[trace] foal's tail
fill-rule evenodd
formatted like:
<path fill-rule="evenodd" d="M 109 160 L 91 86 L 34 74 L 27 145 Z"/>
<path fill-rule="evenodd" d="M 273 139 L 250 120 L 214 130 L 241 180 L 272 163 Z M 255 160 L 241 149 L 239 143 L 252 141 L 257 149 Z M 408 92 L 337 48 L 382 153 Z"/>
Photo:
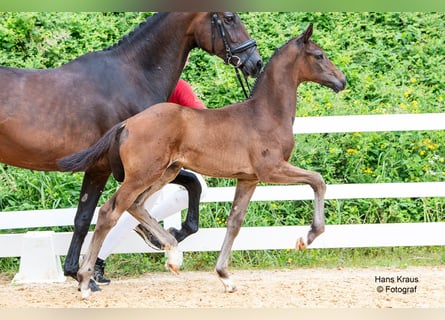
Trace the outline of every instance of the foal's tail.
<path fill-rule="evenodd" d="M 114 162 L 113 159 L 117 156 L 114 153 L 118 154 L 120 134 L 125 127 L 125 123 L 119 123 L 106 132 L 104 136 L 100 138 L 97 142 L 88 148 L 76 153 L 57 160 L 60 171 L 65 172 L 70 171 L 72 172 L 85 171 L 96 164 L 100 160 L 107 157 L 109 161 Z M 109 166 L 114 166 L 111 162 Z"/>

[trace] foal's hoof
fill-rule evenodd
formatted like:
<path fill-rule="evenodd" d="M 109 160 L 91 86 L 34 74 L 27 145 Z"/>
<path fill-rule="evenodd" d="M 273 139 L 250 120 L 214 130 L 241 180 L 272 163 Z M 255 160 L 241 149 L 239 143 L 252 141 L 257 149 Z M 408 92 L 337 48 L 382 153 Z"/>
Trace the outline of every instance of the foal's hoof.
<path fill-rule="evenodd" d="M 232 278 L 220 278 L 220 279 L 224 286 L 226 294 L 227 293 L 232 293 L 237 291 L 236 285 L 234 283 L 231 279 Z"/>
<path fill-rule="evenodd" d="M 297 241 L 295 247 L 296 251 L 301 251 L 307 248 L 307 245 L 303 238 L 304 237 L 300 237 Z"/>
<path fill-rule="evenodd" d="M 88 288 L 87 290 L 81 290 L 81 299 L 84 300 L 90 300 L 91 296 L 91 289 Z"/>
<path fill-rule="evenodd" d="M 170 270 L 171 272 L 175 274 L 179 274 L 180 267 L 182 263 L 182 254 L 181 254 L 176 246 L 173 247 L 167 246 L 166 251 L 167 256 L 167 260 L 165 264 L 166 269 Z"/>
<path fill-rule="evenodd" d="M 92 296 L 92 292 L 96 292 L 101 290 L 96 284 L 93 280 L 90 279 L 90 280 L 87 287 L 86 288 L 81 285 L 83 284 L 80 284 L 78 289 L 81 293 L 81 299 L 84 300 L 90 300 L 91 296 Z"/>
<path fill-rule="evenodd" d="M 157 238 L 146 228 L 142 225 L 140 224 L 135 227 L 134 231 L 145 241 L 147 245 L 153 249 L 158 250 L 162 250 L 161 245 Z"/>
<path fill-rule="evenodd" d="M 176 275 L 179 275 L 180 266 L 178 265 L 166 262 L 165 267 L 166 265 L 166 268 Z"/>

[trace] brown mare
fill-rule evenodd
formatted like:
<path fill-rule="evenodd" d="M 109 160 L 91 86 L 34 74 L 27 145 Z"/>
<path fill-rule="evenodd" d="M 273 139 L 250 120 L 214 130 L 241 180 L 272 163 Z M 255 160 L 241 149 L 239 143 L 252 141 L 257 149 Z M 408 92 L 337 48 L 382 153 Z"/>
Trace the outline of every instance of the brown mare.
<path fill-rule="evenodd" d="M 231 248 L 243 222 L 248 204 L 256 187 L 259 182 L 286 184 L 308 184 L 313 188 L 315 196 L 315 211 L 311 227 L 306 239 L 299 238 L 296 248 L 301 249 L 313 242 L 316 237 L 324 231 L 324 197 L 326 186 L 320 174 L 298 168 L 288 163 L 294 144 L 292 125 L 296 110 L 296 90 L 301 82 L 311 81 L 330 87 L 336 92 L 344 89 L 346 84 L 345 77 L 326 56 L 322 49 L 309 39 L 312 33 L 312 24 L 301 36 L 292 39 L 276 51 L 256 83 L 250 98 L 245 101 L 214 110 L 190 110 L 174 104 L 161 103 L 139 114 L 114 127 L 96 144 L 88 149 L 58 162 L 62 171 L 80 171 L 100 163 L 122 161 L 112 170 L 124 170 L 125 179 L 119 189 L 100 210 L 99 217 L 88 253 L 78 273 L 83 298 L 89 297 L 88 282 L 99 249 L 107 233 L 114 225 L 124 210 L 128 210 L 161 241 L 165 250 L 171 254 L 167 263 L 171 270 L 176 272 L 178 267 L 175 257 L 177 242 L 145 210 L 142 205 L 145 199 L 176 176 L 180 169 L 184 167 L 209 176 L 217 177 L 236 178 L 237 184 L 233 204 L 227 223 L 227 231 L 216 266 L 216 270 L 227 292 L 235 291 L 235 286 L 229 277 L 228 262 Z"/>
<path fill-rule="evenodd" d="M 79 151 L 95 143 L 108 129 L 154 104 L 167 101 L 181 74 L 188 54 L 193 48 L 198 47 L 241 69 L 245 76 L 256 76 L 263 65 L 253 39 L 251 39 L 239 17 L 235 13 L 183 12 L 157 14 L 149 18 L 117 44 L 105 50 L 86 54 L 58 68 L 45 70 L 34 70 L 0 67 L 0 162 L 28 169 L 49 171 L 58 170 L 57 159 Z M 88 168 L 85 173 L 74 224 L 75 229 L 64 267 L 66 275 L 77 277 L 80 251 L 100 195 L 111 172 L 110 167 L 97 164 Z M 198 229 L 198 209 L 201 190 L 195 175 L 182 170 L 173 182 L 184 186 L 189 192 L 189 211 L 181 230 L 171 230 L 179 242 Z"/>

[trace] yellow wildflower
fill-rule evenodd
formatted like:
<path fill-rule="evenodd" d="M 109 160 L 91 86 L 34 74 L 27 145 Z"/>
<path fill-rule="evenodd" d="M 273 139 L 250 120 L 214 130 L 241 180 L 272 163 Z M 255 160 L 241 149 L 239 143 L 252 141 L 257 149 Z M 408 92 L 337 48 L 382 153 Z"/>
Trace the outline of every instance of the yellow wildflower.
<path fill-rule="evenodd" d="M 350 148 L 346 150 L 346 153 L 350 155 L 355 154 L 359 153 L 358 152 L 358 150 L 356 149 Z"/>
<path fill-rule="evenodd" d="M 405 97 L 408 97 L 412 94 L 413 90 L 413 89 L 414 88 L 410 87 L 408 89 L 404 94 Z"/>
<path fill-rule="evenodd" d="M 361 169 L 362 173 L 366 174 L 370 174 L 374 171 L 372 169 L 367 167 L 368 168 L 363 168 Z"/>

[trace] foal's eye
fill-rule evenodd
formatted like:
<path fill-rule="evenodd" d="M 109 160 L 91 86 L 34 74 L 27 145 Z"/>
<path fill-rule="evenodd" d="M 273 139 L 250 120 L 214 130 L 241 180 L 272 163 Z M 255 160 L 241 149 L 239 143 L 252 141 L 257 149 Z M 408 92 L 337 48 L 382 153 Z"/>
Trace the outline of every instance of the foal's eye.
<path fill-rule="evenodd" d="M 323 58 L 323 54 L 316 54 L 315 56 L 316 60 L 320 60 L 318 61 L 323 60 L 324 56 Z"/>

